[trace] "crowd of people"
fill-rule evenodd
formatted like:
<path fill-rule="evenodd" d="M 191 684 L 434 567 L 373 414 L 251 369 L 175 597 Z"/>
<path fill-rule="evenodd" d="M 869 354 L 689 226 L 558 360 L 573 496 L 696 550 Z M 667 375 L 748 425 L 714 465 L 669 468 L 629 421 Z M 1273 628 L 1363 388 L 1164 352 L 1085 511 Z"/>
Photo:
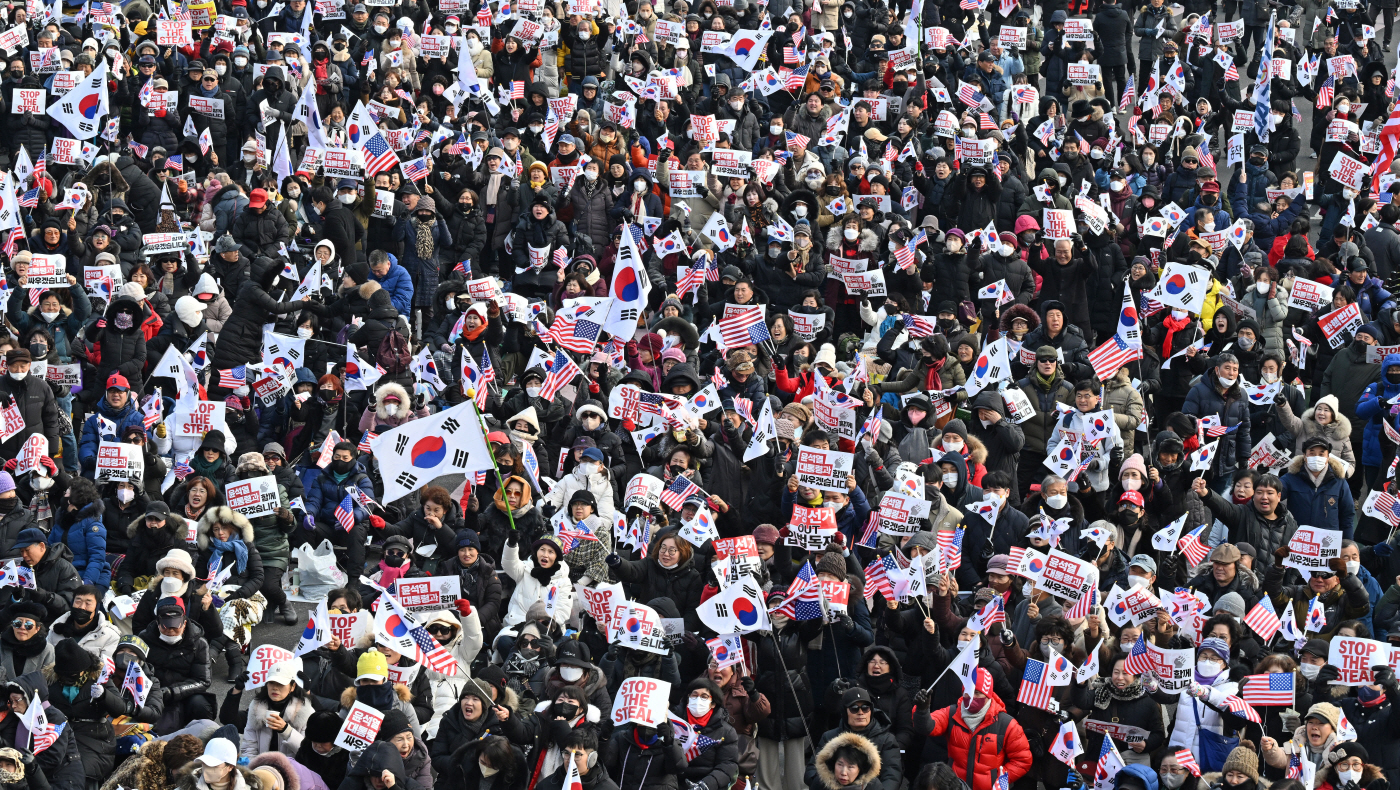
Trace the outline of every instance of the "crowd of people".
<path fill-rule="evenodd" d="M 1395 472 L 1400 445 L 1399 118 L 1390 56 L 1397 0 L 1188 0 L 1128 7 L 1120 0 L 565 0 L 33 2 L 2 5 L 0 225 L 5 263 L 0 287 L 0 790 L 1054 790 L 1385 790 L 1400 774 L 1400 538 Z"/>

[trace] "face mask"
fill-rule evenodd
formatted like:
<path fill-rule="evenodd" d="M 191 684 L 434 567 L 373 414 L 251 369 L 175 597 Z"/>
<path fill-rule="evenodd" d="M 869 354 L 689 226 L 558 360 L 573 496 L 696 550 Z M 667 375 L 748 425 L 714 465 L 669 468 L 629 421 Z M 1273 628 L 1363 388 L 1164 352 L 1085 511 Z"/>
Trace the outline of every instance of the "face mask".
<path fill-rule="evenodd" d="M 964 445 L 961 441 L 954 441 L 944 440 L 943 445 L 944 450 L 950 452 L 961 452 Z"/>
<path fill-rule="evenodd" d="M 963 703 L 963 709 L 967 712 L 975 715 L 981 712 L 987 706 L 989 699 L 985 697 L 979 698 L 973 697 Z"/>
<path fill-rule="evenodd" d="M 351 205 L 355 200 L 358 195 L 351 193 L 346 194 L 339 194 L 337 198 L 343 205 Z"/>
<path fill-rule="evenodd" d="M 373 28 L 377 34 L 384 34 L 388 29 L 387 25 L 374 25 Z"/>
<path fill-rule="evenodd" d="M 588 40 L 591 36 L 591 31 L 581 31 L 578 35 L 579 39 L 584 41 Z"/>
<path fill-rule="evenodd" d="M 1311 680 L 1315 679 L 1319 673 L 1322 665 L 1306 664 L 1300 664 L 1299 669 L 1300 671 L 1306 679 Z"/>
<path fill-rule="evenodd" d="M 1186 774 L 1176 774 L 1164 772 L 1159 775 L 1160 784 L 1168 790 L 1176 790 L 1184 784 Z M 1131 650 L 1131 645 L 1124 650 Z"/>
<path fill-rule="evenodd" d="M 1092 150 L 1090 154 L 1090 159 L 1101 160 L 1104 155 L 1102 151 L 1096 150 Z"/>
<path fill-rule="evenodd" d="M 399 410 L 399 406 L 395 404 L 390 404 L 385 406 L 385 412 L 387 416 L 392 417 L 396 416 Z"/>
<path fill-rule="evenodd" d="M 779 125 L 770 125 L 770 135 L 774 136 L 778 136 L 783 134 L 783 127 Z"/>
<path fill-rule="evenodd" d="M 526 390 L 527 396 L 531 398 L 538 398 L 540 391 L 541 387 L 528 387 L 527 385 Z"/>
<path fill-rule="evenodd" d="M 900 246 L 895 242 L 891 240 L 888 244 L 888 249 L 892 252 L 896 250 Z"/>
<path fill-rule="evenodd" d="M 445 25 L 445 32 L 450 35 L 455 35 L 459 28 L 455 25 Z"/>
<path fill-rule="evenodd" d="M 542 132 L 543 127 L 536 125 L 530 125 L 529 130 L 533 133 L 538 134 Z"/>
<path fill-rule="evenodd" d="M 1137 479 L 1122 480 L 1122 486 L 1125 491 L 1135 491 L 1140 490 L 1142 481 Z"/>
<path fill-rule="evenodd" d="M 1067 182 L 1067 178 L 1063 176 L 1058 176 L 1057 181 L 1060 187 L 1064 187 Z"/>
<path fill-rule="evenodd" d="M 1067 495 L 1063 494 L 1059 494 L 1046 497 L 1046 504 L 1052 508 L 1057 510 L 1065 507 L 1067 503 Z"/>
<path fill-rule="evenodd" d="M 290 199 L 296 199 L 300 197 L 301 193 L 299 189 L 293 189 L 289 188 L 287 192 L 287 197 Z"/>
<path fill-rule="evenodd" d="M 957 485 L 959 476 L 955 473 L 947 473 L 942 475 L 942 481 L 944 486 L 951 488 L 955 487 Z"/>
<path fill-rule="evenodd" d="M 1347 561 L 1346 566 L 1348 573 L 1354 575 L 1358 573 L 1360 568 L 1360 561 Z"/>
<path fill-rule="evenodd" d="M 772 258 L 776 258 L 782 253 L 781 247 L 770 247 L 767 251 L 768 257 Z"/>
<path fill-rule="evenodd" d="M 1129 575 L 1128 578 L 1129 589 L 1135 586 L 1142 586 L 1150 589 L 1148 580 L 1144 577 L 1133 575 Z M 1128 649 L 1131 650 L 1131 642 Z"/>
<path fill-rule="evenodd" d="M 635 181 L 633 184 L 634 190 L 639 193 L 646 191 L 647 185 L 645 181 Z"/>
<path fill-rule="evenodd" d="M 971 643 L 971 640 L 958 640 L 958 650 L 960 654 L 965 648 L 966 650 L 967 645 Z"/>
<path fill-rule="evenodd" d="M 313 336 L 313 332 L 310 328 L 306 328 L 302 327 L 297 329 L 298 336 L 302 338 L 310 338 Z"/>
<path fill-rule="evenodd" d="M 11 371 L 9 374 L 10 378 L 16 381 L 22 381 L 28 376 L 27 371 L 23 372 Z"/>
<path fill-rule="evenodd" d="M 58 312 L 41 312 L 41 315 L 46 322 L 53 322 L 59 317 L 60 313 Z"/>
<path fill-rule="evenodd" d="M 843 230 L 843 237 L 847 240 L 855 240 L 858 236 L 858 230 L 851 228 L 847 228 Z"/>
<path fill-rule="evenodd" d="M 688 711 L 693 715 L 698 717 L 706 715 L 711 710 L 711 703 L 708 699 L 697 697 L 690 697 L 687 706 Z"/>
<path fill-rule="evenodd" d="M 134 491 L 130 489 L 118 489 L 116 496 L 119 501 L 124 504 L 131 502 L 134 498 Z"/>
<path fill-rule="evenodd" d="M 1228 388 L 1234 386 L 1238 378 L 1228 378 L 1220 377 L 1219 379 L 1221 386 Z"/>
<path fill-rule="evenodd" d="M 70 621 L 82 625 L 87 623 L 91 620 L 93 613 L 87 610 L 76 607 L 70 607 Z"/>
<path fill-rule="evenodd" d="M 1255 283 L 1255 288 L 1256 292 L 1262 295 L 1267 293 L 1270 288 L 1270 283 L 1266 281 L 1267 282 L 1261 282 Z"/>
<path fill-rule="evenodd" d="M 1175 320 L 1181 320 L 1187 317 L 1186 311 L 1173 309 L 1171 312 L 1171 317 Z"/>
<path fill-rule="evenodd" d="M 1350 109 L 1350 105 L 1346 104 L 1342 104 L 1337 106 L 1337 111 L 1338 115 L 1346 115 Z"/>
<path fill-rule="evenodd" d="M 255 154 L 244 154 L 242 158 L 244 162 L 250 164 L 255 162 L 257 158 Z"/>
<path fill-rule="evenodd" d="M 1213 678 L 1219 675 L 1223 670 L 1220 664 L 1209 660 L 1199 660 L 1196 666 L 1196 672 L 1200 677 L 1207 678 Z"/>
<path fill-rule="evenodd" d="M 1349 784 L 1358 782 L 1361 777 L 1361 771 L 1343 770 L 1337 770 L 1338 776 L 1343 788 Z"/>
<path fill-rule="evenodd" d="M 479 760 L 478 763 L 479 769 L 483 777 L 490 777 L 495 775 L 500 770 L 487 765 Z"/>
<path fill-rule="evenodd" d="M 741 99 L 736 101 L 731 101 L 728 103 L 731 108 L 736 111 L 741 110 L 744 104 L 744 100 Z"/>
<path fill-rule="evenodd" d="M 598 172 L 590 170 L 585 170 L 584 174 L 587 181 L 592 182 L 596 181 L 598 178 Z"/>
<path fill-rule="evenodd" d="M 1112 190 L 1116 192 L 1124 189 L 1126 185 L 1124 181 L 1112 181 L 1110 185 Z"/>
<path fill-rule="evenodd" d="M 247 58 L 242 57 L 234 58 L 234 62 L 237 67 L 242 68 L 247 65 Z"/>
<path fill-rule="evenodd" d="M 1255 344 L 1254 338 L 1245 336 L 1238 337 L 1238 342 L 1241 349 L 1246 350 L 1250 350 Z"/>
<path fill-rule="evenodd" d="M 808 213 L 806 205 L 798 205 L 794 207 L 794 214 L 799 218 L 805 218 Z"/>
<path fill-rule="evenodd" d="M 176 644 L 180 642 L 183 635 L 170 636 L 163 633 L 159 634 L 160 640 L 168 644 Z"/>
<path fill-rule="evenodd" d="M 843 17 L 847 19 L 849 19 L 853 18 L 853 12 L 847 12 L 843 13 Z"/>

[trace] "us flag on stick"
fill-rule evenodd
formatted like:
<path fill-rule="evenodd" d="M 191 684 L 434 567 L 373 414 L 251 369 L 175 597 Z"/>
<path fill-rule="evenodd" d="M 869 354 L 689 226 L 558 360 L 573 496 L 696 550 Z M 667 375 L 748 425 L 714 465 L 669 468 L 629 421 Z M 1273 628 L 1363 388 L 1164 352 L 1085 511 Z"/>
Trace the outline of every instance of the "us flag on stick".
<path fill-rule="evenodd" d="M 1245 676 L 1242 697 L 1245 703 L 1258 706 L 1290 706 L 1294 704 L 1295 698 L 1294 673 L 1269 673 Z"/>
<path fill-rule="evenodd" d="M 246 385 L 246 365 L 241 365 L 229 370 L 222 369 L 219 371 L 220 377 L 219 386 L 222 388 L 235 389 Z"/>
<path fill-rule="evenodd" d="M 680 475 L 660 494 L 661 501 L 674 510 L 679 511 L 687 498 L 696 494 L 704 494 L 703 490 L 686 476 Z"/>
<path fill-rule="evenodd" d="M 1265 643 L 1269 642 L 1282 626 L 1281 622 L 1269 598 L 1266 596 L 1245 616 L 1244 621 Z"/>
<path fill-rule="evenodd" d="M 583 373 L 576 364 L 560 350 L 557 351 L 541 388 L 541 397 L 545 400 L 550 400 L 567 384 Z"/>
<path fill-rule="evenodd" d="M 354 528 L 355 524 L 353 513 L 353 499 L 348 492 L 343 499 L 337 506 L 334 514 L 337 522 L 344 531 L 349 532 Z"/>

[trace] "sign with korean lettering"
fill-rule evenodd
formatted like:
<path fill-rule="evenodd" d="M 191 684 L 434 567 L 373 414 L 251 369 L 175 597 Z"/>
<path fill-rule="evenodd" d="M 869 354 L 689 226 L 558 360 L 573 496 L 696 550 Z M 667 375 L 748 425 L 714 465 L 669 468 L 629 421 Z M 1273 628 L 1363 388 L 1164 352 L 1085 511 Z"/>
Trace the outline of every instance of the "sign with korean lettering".
<path fill-rule="evenodd" d="M 420 37 L 421 56 L 425 58 L 445 57 L 452 51 L 452 38 L 444 35 L 425 35 Z"/>
<path fill-rule="evenodd" d="M 60 287 L 65 288 L 69 286 L 66 271 L 66 261 L 62 255 L 34 254 L 31 260 L 27 275 L 25 287 L 29 289 L 47 289 Z"/>
<path fill-rule="evenodd" d="M 1329 175 L 1338 182 L 1354 190 L 1360 191 L 1363 186 L 1365 176 L 1369 172 L 1369 168 L 1366 164 L 1339 151 L 1334 158 L 1328 169 Z"/>
<path fill-rule="evenodd" d="M 1326 314 L 1319 319 L 1318 323 L 1332 348 L 1339 348 L 1345 340 L 1345 334 L 1349 332 L 1353 333 L 1364 324 L 1358 303 L 1353 302 L 1344 307 Z"/>
<path fill-rule="evenodd" d="M 618 726 L 630 723 L 651 727 L 655 727 L 667 721 L 668 705 L 671 684 L 667 681 L 651 678 L 637 677 L 624 680 L 615 696 L 611 714 L 613 725 Z"/>
<path fill-rule="evenodd" d="M 62 387 L 69 387 L 81 385 L 81 364 L 75 363 L 73 364 L 60 364 L 48 365 L 45 370 L 45 380 Z"/>
<path fill-rule="evenodd" d="M 1180 692 L 1192 683 L 1195 661 L 1193 648 L 1171 650 L 1160 648 L 1150 642 L 1146 642 L 1147 655 L 1158 678 L 1160 688 L 1173 692 Z"/>
<path fill-rule="evenodd" d="M 46 109 L 46 98 L 45 91 L 41 89 L 33 89 L 15 88 L 12 92 L 12 114 L 22 114 L 26 113 L 43 114 Z"/>
<path fill-rule="evenodd" d="M 267 475 L 229 483 L 225 487 L 227 505 L 250 519 L 274 513 L 281 504 L 276 476 Z"/>
<path fill-rule="evenodd" d="M 844 613 L 848 610 L 850 586 L 848 582 L 820 579 L 818 583 L 820 587 L 822 596 L 826 599 L 832 611 L 837 614 Z"/>
<path fill-rule="evenodd" d="M 732 538 L 715 539 L 712 543 L 715 550 L 717 560 L 726 561 L 733 557 L 741 572 L 756 573 L 761 565 L 761 560 L 758 553 L 756 541 L 751 534 Z"/>
<path fill-rule="evenodd" d="M 335 740 L 334 744 L 352 752 L 361 752 L 374 742 L 384 719 L 383 713 L 357 700 L 349 711 Z"/>
<path fill-rule="evenodd" d="M 814 342 L 817 335 L 824 327 L 826 314 L 822 312 L 814 313 L 807 313 L 790 311 L 789 315 L 792 320 L 794 333 L 801 339 L 808 342 Z"/>
<path fill-rule="evenodd" d="M 1071 18 L 1064 21 L 1064 40 L 1070 41 L 1093 42 L 1092 20 L 1087 18 Z"/>
<path fill-rule="evenodd" d="M 366 612 L 357 612 L 342 614 L 330 614 L 329 632 L 339 639 L 346 648 L 354 646 L 366 631 L 368 618 Z"/>
<path fill-rule="evenodd" d="M 907 536 L 914 534 L 921 520 L 928 518 L 932 506 L 926 499 L 909 494 L 902 494 L 891 491 L 885 493 L 881 499 L 878 514 L 879 531 L 884 534 Z"/>
<path fill-rule="evenodd" d="M 799 485 L 821 490 L 843 492 L 847 491 L 846 479 L 851 473 L 853 466 L 853 454 L 830 450 L 821 450 L 806 446 L 799 448 L 796 470 Z"/>
<path fill-rule="evenodd" d="M 624 499 L 624 510 L 630 510 L 635 507 L 647 512 L 654 508 L 659 506 L 661 493 L 665 487 L 665 483 L 657 477 L 644 473 L 639 473 L 630 480 L 627 486 Z"/>
<path fill-rule="evenodd" d="M 188 239 L 183 233 L 149 233 L 143 235 L 143 251 L 148 256 L 171 253 L 182 253 L 187 249 Z"/>
<path fill-rule="evenodd" d="M 612 621 L 614 626 L 610 634 L 610 643 L 662 655 L 667 655 L 671 651 L 666 640 L 660 617 L 654 609 L 645 605 L 632 603 L 624 600 L 615 605 Z"/>
<path fill-rule="evenodd" d="M 406 609 L 413 611 L 427 611 L 448 609 L 453 607 L 453 602 L 461 597 L 460 580 L 457 575 L 397 579 L 395 589 L 397 596 Z"/>
<path fill-rule="evenodd" d="M 883 270 L 876 269 L 871 271 L 856 273 L 843 274 L 841 279 L 848 293 L 863 292 L 867 295 L 878 297 L 887 295 L 887 289 Z"/>
<path fill-rule="evenodd" d="M 265 685 L 271 670 L 276 665 L 294 658 L 291 651 L 277 646 L 264 644 L 256 647 L 249 653 L 247 670 L 249 676 L 244 690 L 250 691 Z"/>
<path fill-rule="evenodd" d="M 208 98 L 192 95 L 188 95 L 189 110 L 214 119 L 223 119 L 225 115 L 224 100 L 220 98 Z"/>
<path fill-rule="evenodd" d="M 1038 588 L 1070 601 L 1077 601 L 1086 584 L 1097 579 L 1097 572 L 1094 565 L 1053 548 L 1047 558 L 1044 569 L 1037 583 Z"/>
<path fill-rule="evenodd" d="M 714 159 L 710 172 L 718 178 L 733 177 L 748 179 L 752 153 L 747 151 L 737 151 L 730 149 L 716 149 L 713 153 Z"/>
<path fill-rule="evenodd" d="M 139 483 L 142 479 L 144 472 L 144 458 L 141 445 L 101 441 L 96 464 L 96 480 L 100 482 L 111 481 L 121 481 Z"/>
<path fill-rule="evenodd" d="M 80 71 L 61 71 L 54 74 L 51 85 L 50 90 L 54 95 L 59 96 L 66 93 L 77 85 L 78 81 L 85 75 Z"/>
<path fill-rule="evenodd" d="M 1235 110 L 1232 117 L 1231 134 L 1250 131 L 1254 130 L 1254 114 L 1252 110 Z"/>
<path fill-rule="evenodd" d="M 1007 49 L 1024 49 L 1026 46 L 1027 27 L 1021 27 L 1003 26 L 1000 29 L 998 38 L 1001 46 Z"/>
<path fill-rule="evenodd" d="M 1306 579 L 1311 572 L 1316 571 L 1329 572 L 1329 560 L 1339 557 L 1342 544 L 1342 532 L 1309 526 L 1300 526 L 1289 541 L 1289 555 L 1283 562 L 1283 566 L 1294 568 L 1300 571 Z"/>
<path fill-rule="evenodd" d="M 824 398 L 817 398 L 813 403 L 815 415 L 820 425 L 825 429 L 838 435 L 839 437 L 854 440 L 856 436 L 856 410 L 852 408 L 842 407 Z"/>
<path fill-rule="evenodd" d="M 1068 64 L 1068 79 L 1072 84 L 1085 85 L 1093 85 L 1098 83 L 1101 79 L 1100 75 L 1101 67 L 1097 64 L 1078 62 Z"/>
<path fill-rule="evenodd" d="M 825 547 L 830 538 L 835 535 L 837 528 L 834 512 L 824 507 L 811 508 L 798 505 L 794 505 L 789 527 L 789 536 L 784 540 L 786 545 L 813 551 L 818 551 Z"/>
<path fill-rule="evenodd" d="M 1310 312 L 1331 301 L 1332 295 L 1332 288 L 1315 281 L 1303 278 L 1299 278 L 1294 281 L 1288 301 L 1288 306 L 1301 308 Z"/>
<path fill-rule="evenodd" d="M 339 149 L 326 149 L 322 164 L 323 170 L 327 178 L 346 178 L 361 179 L 362 168 L 355 163 L 353 155 L 350 151 Z"/>
<path fill-rule="evenodd" d="M 1375 640 L 1340 636 L 1334 636 L 1330 641 L 1327 663 L 1337 668 L 1339 676 L 1331 684 L 1353 686 L 1374 683 L 1371 667 L 1390 664 L 1390 647 L 1387 643 Z"/>
<path fill-rule="evenodd" d="M 1131 621 L 1133 625 L 1140 625 L 1154 616 L 1157 610 L 1161 608 L 1161 602 L 1149 587 L 1137 586 L 1123 594 L 1120 602 L 1114 604 L 1109 613 L 1111 617 L 1121 604 L 1121 614 Z"/>
<path fill-rule="evenodd" d="M 669 175 L 669 190 L 672 198 L 696 198 L 700 197 L 697 186 L 704 186 L 706 179 L 707 171 L 670 170 Z"/>

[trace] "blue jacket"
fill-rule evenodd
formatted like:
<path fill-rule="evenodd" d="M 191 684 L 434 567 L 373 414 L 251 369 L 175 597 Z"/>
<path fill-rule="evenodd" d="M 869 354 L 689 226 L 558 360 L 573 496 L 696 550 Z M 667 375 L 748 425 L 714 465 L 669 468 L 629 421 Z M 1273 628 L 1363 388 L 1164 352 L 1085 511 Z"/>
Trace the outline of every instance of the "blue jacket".
<path fill-rule="evenodd" d="M 107 530 L 103 523 L 104 504 L 99 500 L 85 507 L 76 514 L 76 519 L 67 527 L 58 526 L 50 531 L 48 536 L 50 544 L 67 543 L 73 555 L 72 564 L 81 576 L 83 583 L 95 585 L 101 590 L 111 585 L 111 570 L 106 556 Z"/>
<path fill-rule="evenodd" d="M 1338 458 L 1331 459 L 1331 468 L 1325 471 L 1321 483 L 1315 484 L 1305 468 L 1305 458 L 1297 455 L 1289 465 L 1289 472 L 1281 477 L 1283 488 L 1281 495 L 1287 502 L 1288 511 L 1299 523 L 1327 529 L 1341 530 L 1345 539 L 1350 539 L 1354 531 L 1354 502 L 1347 481 L 1340 474 L 1344 463 Z"/>
<path fill-rule="evenodd" d="M 1371 600 L 1371 609 L 1364 617 L 1359 618 L 1373 634 L 1371 638 L 1386 642 L 1388 631 L 1384 626 L 1376 626 L 1373 622 L 1373 615 L 1376 605 L 1384 592 L 1376 579 L 1363 565 L 1355 574 L 1360 579 Z"/>
<path fill-rule="evenodd" d="M 1364 283 L 1359 287 L 1352 283 L 1347 283 L 1356 292 L 1358 304 L 1366 320 L 1375 320 L 1382 311 L 1395 307 L 1395 302 L 1391 293 L 1385 289 L 1382 281 L 1378 278 L 1368 276 Z"/>
<path fill-rule="evenodd" d="M 314 516 L 317 521 L 332 524 L 336 523 L 335 510 L 343 500 L 349 486 L 356 486 L 368 496 L 374 498 L 373 481 L 357 467 L 338 483 L 329 468 L 320 471 L 315 480 L 306 484 L 304 501 L 306 513 Z M 370 513 L 358 503 L 353 504 L 353 514 L 357 524 L 367 519 Z"/>
<path fill-rule="evenodd" d="M 1212 464 L 1212 470 L 1216 476 L 1227 476 L 1238 468 L 1245 467 L 1253 447 L 1248 401 L 1238 381 L 1227 393 L 1228 399 L 1218 392 L 1215 369 L 1207 371 L 1188 393 L 1181 412 L 1199 417 L 1218 415 L 1226 428 L 1236 429 L 1219 437 L 1216 456 Z"/>
<path fill-rule="evenodd" d="M 130 394 L 126 406 L 119 411 L 113 409 L 104 396 L 99 398 L 96 411 L 88 416 L 83 425 L 78 454 L 83 475 L 90 478 L 95 477 L 97 455 L 101 441 L 118 442 L 129 426 L 143 426 L 143 415 L 137 407 L 135 393 Z M 100 434 L 99 416 L 116 424 L 116 433 Z"/>
<path fill-rule="evenodd" d="M 1395 422 L 1389 413 L 1390 409 L 1387 400 L 1400 394 L 1400 383 L 1391 383 L 1386 380 L 1385 370 L 1392 366 L 1400 366 L 1400 354 L 1387 354 L 1383 361 L 1380 380 L 1369 385 L 1362 394 L 1356 408 L 1357 416 L 1367 420 L 1363 435 L 1363 443 L 1361 463 L 1366 466 L 1382 466 L 1385 462 L 1381 442 L 1383 431 L 1381 421 L 1389 418 L 1394 426 Z"/>
<path fill-rule="evenodd" d="M 1277 217 L 1251 211 L 1247 201 L 1245 187 L 1236 180 L 1232 184 L 1230 189 L 1231 207 L 1236 218 L 1249 219 L 1254 225 L 1254 238 L 1262 250 L 1269 250 L 1277 236 L 1287 233 L 1292 222 L 1307 204 L 1302 194 L 1291 200 L 1289 208 Z"/>
<path fill-rule="evenodd" d="M 61 364 L 71 363 L 74 343 L 91 314 L 91 304 L 83 287 L 69 288 L 74 303 L 72 308 L 66 307 L 61 308 L 59 315 L 53 322 L 45 321 L 37 305 L 24 310 L 29 300 L 17 298 L 11 301 L 10 319 L 22 337 L 33 329 L 43 327 L 54 339 L 54 348 Z"/>
<path fill-rule="evenodd" d="M 402 266 L 391 262 L 389 270 L 382 279 L 371 272 L 371 278 L 380 284 L 390 295 L 393 306 L 403 315 L 407 316 L 411 314 L 414 290 L 412 278 L 408 271 Z"/>

